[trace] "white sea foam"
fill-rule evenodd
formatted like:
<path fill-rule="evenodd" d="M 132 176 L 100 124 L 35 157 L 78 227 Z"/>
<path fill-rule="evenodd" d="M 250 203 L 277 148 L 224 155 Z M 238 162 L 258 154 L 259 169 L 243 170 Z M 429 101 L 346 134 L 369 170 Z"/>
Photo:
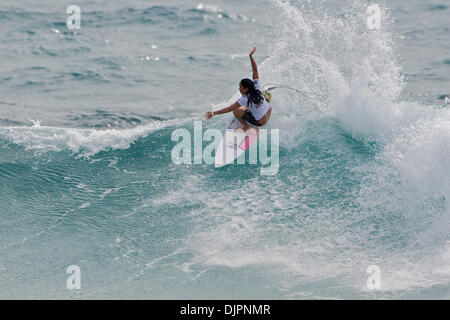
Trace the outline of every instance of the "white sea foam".
<path fill-rule="evenodd" d="M 12 141 L 13 143 L 25 146 L 28 149 L 61 151 L 67 149 L 82 156 L 88 157 L 103 151 L 119 149 L 126 149 L 140 137 L 144 137 L 151 133 L 176 124 L 175 120 L 155 122 L 129 129 L 87 129 L 41 126 L 39 121 L 35 121 L 33 126 L 13 126 L 0 128 L 0 135 Z"/>

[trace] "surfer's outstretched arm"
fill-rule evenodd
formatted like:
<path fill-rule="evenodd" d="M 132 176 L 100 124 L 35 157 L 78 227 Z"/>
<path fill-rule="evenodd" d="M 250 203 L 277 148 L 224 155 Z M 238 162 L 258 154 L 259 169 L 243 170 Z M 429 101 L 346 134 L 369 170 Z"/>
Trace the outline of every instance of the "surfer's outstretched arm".
<path fill-rule="evenodd" d="M 252 67 L 253 73 L 253 80 L 258 79 L 259 79 L 259 76 L 257 67 L 256 63 L 253 58 L 253 55 L 256 50 L 256 48 L 255 46 L 249 54 L 250 59 Z"/>
<path fill-rule="evenodd" d="M 204 114 L 205 119 L 209 120 L 210 119 L 215 115 L 227 113 L 235 110 L 241 107 L 241 105 L 237 102 L 235 102 L 235 103 L 226 108 L 221 109 L 217 111 L 212 112 L 208 112 Z"/>

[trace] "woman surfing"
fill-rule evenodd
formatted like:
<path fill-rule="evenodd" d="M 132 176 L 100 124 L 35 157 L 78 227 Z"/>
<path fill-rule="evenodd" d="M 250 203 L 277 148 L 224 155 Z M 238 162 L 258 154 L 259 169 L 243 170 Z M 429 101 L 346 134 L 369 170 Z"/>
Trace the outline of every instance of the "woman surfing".
<path fill-rule="evenodd" d="M 230 112 L 232 111 L 237 120 L 243 125 L 243 130 L 246 131 L 251 128 L 248 123 L 258 127 L 266 124 L 270 118 L 272 109 L 267 101 L 270 101 L 270 95 L 264 92 L 261 92 L 261 88 L 257 66 L 253 58 L 253 54 L 257 51 L 255 46 L 249 54 L 253 72 L 253 81 L 249 79 L 242 79 L 239 84 L 239 90 L 242 95 L 237 102 L 226 108 L 217 111 L 204 113 L 205 119 L 210 120 L 213 116 Z"/>

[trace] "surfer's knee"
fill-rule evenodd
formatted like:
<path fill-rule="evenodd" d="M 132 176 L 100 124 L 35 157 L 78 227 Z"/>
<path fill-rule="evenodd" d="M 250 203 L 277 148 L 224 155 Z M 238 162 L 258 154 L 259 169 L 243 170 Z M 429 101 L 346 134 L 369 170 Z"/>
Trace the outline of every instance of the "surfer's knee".
<path fill-rule="evenodd" d="M 242 116 L 240 112 L 239 113 L 239 109 L 235 109 L 237 110 L 233 110 L 233 113 L 235 117 L 241 117 Z"/>

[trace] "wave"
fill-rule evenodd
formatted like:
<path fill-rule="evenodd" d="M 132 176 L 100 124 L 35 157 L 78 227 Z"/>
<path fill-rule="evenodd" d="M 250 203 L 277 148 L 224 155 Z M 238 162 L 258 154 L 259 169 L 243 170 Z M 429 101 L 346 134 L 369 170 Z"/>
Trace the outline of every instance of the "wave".
<path fill-rule="evenodd" d="M 273 105 L 277 112 L 273 114 L 270 126 L 289 129 L 280 131 L 280 141 L 289 151 L 283 158 L 279 176 L 268 183 L 253 178 L 228 191 L 214 194 L 198 185 L 195 192 L 204 208 L 199 211 L 217 223 L 209 229 L 204 227 L 184 242 L 194 257 L 185 266 L 188 273 L 191 265 L 218 266 L 237 268 L 258 266 L 285 271 L 299 281 L 279 281 L 293 295 L 305 278 L 310 282 L 339 279 L 361 291 L 360 276 L 352 276 L 366 270 L 369 265 L 380 265 L 384 278 L 382 291 L 400 291 L 418 287 L 425 288 L 448 283 L 450 276 L 448 265 L 448 222 L 450 215 L 450 113 L 448 109 L 403 100 L 402 92 L 407 84 L 403 77 L 395 38 L 390 31 L 389 8 L 381 7 L 385 25 L 381 30 L 369 30 L 366 25 L 365 4 L 354 1 L 345 2 L 349 5 L 338 17 L 329 16 L 323 8 L 310 7 L 306 4 L 296 6 L 286 1 L 274 0 L 271 15 L 273 28 L 270 35 L 273 42 L 268 51 L 268 57 L 261 65 L 261 70 L 270 81 L 301 89 L 309 96 L 324 96 L 324 100 L 313 100 L 289 91 L 277 95 Z M 355 140 L 363 145 L 375 144 L 373 157 L 350 152 Z M 331 124 L 336 122 L 352 138 L 344 142 Z M 186 196 L 179 193 L 180 202 Z M 243 188 L 246 196 L 239 193 Z"/>
<path fill-rule="evenodd" d="M 221 20 L 248 21 L 254 21 L 241 14 L 230 13 L 216 6 L 201 3 L 196 6 L 184 8 L 171 6 L 157 5 L 142 9 L 138 9 L 129 7 L 113 11 L 94 11 L 85 13 L 86 25 L 97 26 L 96 21 L 101 18 L 103 26 L 105 22 L 109 25 L 128 25 L 137 24 L 158 25 L 170 22 L 172 27 L 187 28 L 196 27 L 208 23 L 217 23 Z"/>
<path fill-rule="evenodd" d="M 10 142 L 23 146 L 27 149 L 32 150 L 57 151 L 68 150 L 82 157 L 89 157 L 98 154 L 99 152 L 120 149 L 128 149 L 139 137 L 144 137 L 154 132 L 180 123 L 180 121 L 174 120 L 168 120 L 166 121 L 156 121 L 130 128 L 122 129 L 113 128 L 107 129 L 92 129 L 72 128 L 41 126 L 40 121 L 33 121 L 33 126 L 18 126 L 0 127 L 0 136 Z"/>
<path fill-rule="evenodd" d="M 205 14 L 211 14 L 216 16 L 217 18 L 222 19 L 222 18 L 227 19 L 237 20 L 250 21 L 254 21 L 254 19 L 250 19 L 247 17 L 243 15 L 239 14 L 232 14 L 228 13 L 219 7 L 217 6 L 201 3 L 199 4 L 198 4 L 196 8 L 188 10 L 188 11 L 196 13 Z"/>
<path fill-rule="evenodd" d="M 411 126 L 404 128 L 402 133 L 397 135 L 388 145 L 383 155 L 387 160 L 394 165 L 404 178 L 404 187 L 410 188 L 411 193 L 416 195 L 441 196 L 450 199 L 450 160 L 450 110 L 439 108 L 429 110 L 424 110 L 423 117 L 415 122 Z"/>
<path fill-rule="evenodd" d="M 47 14 L 35 11 L 28 11 L 17 8 L 11 7 L 6 9 L 7 8 L 0 9 L 0 19 L 5 20 L 15 21 L 19 19 L 28 20 L 36 18 L 41 18 Z"/>
<path fill-rule="evenodd" d="M 429 5 L 427 9 L 428 11 L 445 10 L 447 9 L 447 6 L 442 4 L 438 4 L 434 5 Z"/>

